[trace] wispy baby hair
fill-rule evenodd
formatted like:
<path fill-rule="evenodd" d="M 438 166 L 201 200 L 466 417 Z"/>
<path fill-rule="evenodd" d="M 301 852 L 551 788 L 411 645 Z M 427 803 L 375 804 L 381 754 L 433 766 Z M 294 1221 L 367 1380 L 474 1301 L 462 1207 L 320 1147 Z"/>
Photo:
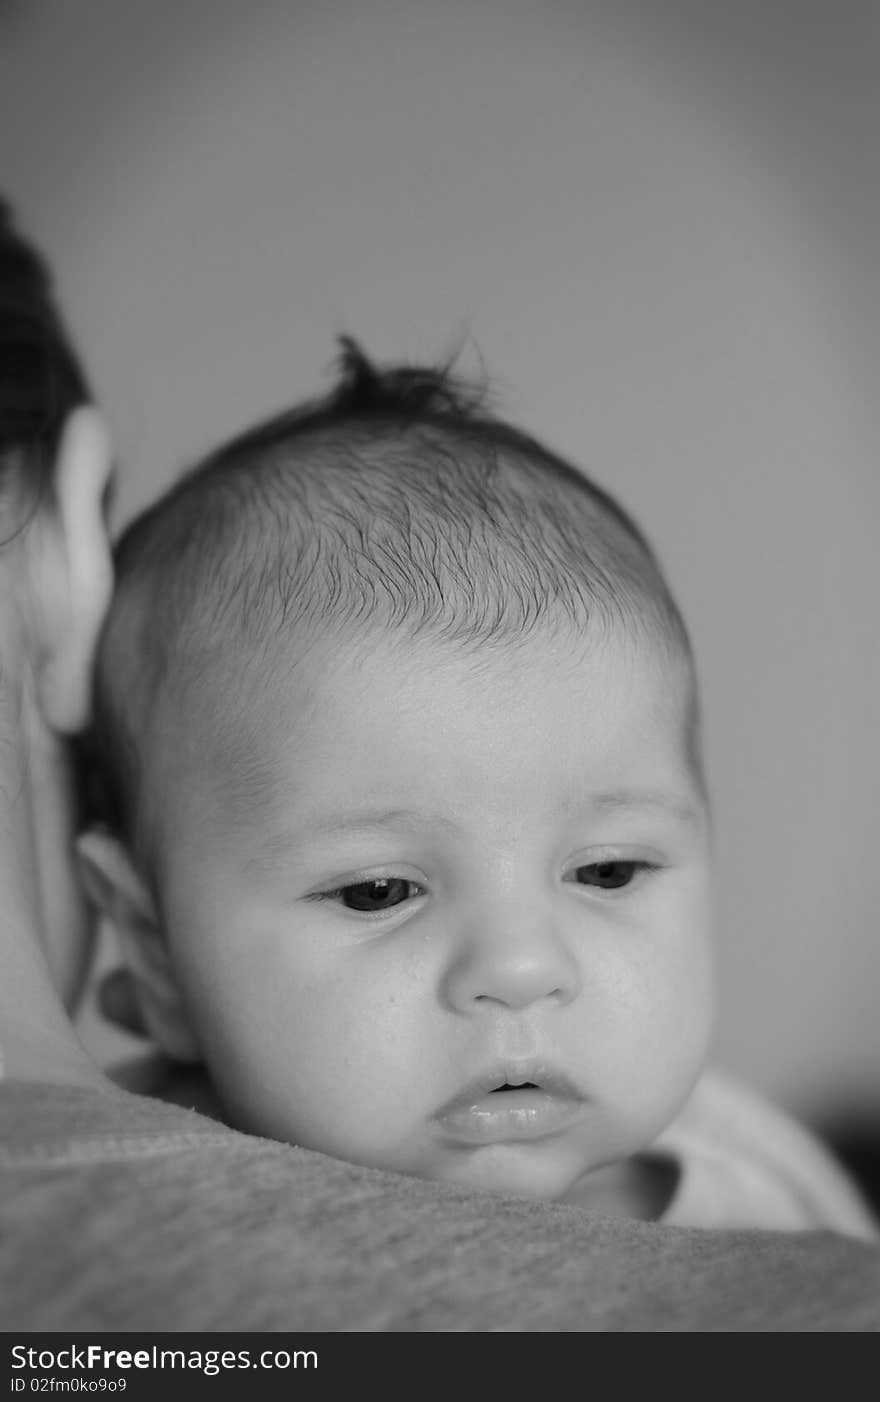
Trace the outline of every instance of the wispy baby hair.
<path fill-rule="evenodd" d="M 424 637 L 474 650 L 520 645 L 538 629 L 599 639 L 613 629 L 658 644 L 691 666 L 685 627 L 649 544 L 631 518 L 608 494 L 537 441 L 490 414 L 484 386 L 464 382 L 450 367 L 376 367 L 353 340 L 344 337 L 332 390 L 248 431 L 212 453 L 128 527 L 116 547 L 117 593 L 100 650 L 96 703 L 98 746 L 106 761 L 114 821 L 136 846 L 148 841 L 150 787 L 161 742 L 182 745 L 241 723 L 315 639 L 337 639 L 344 647 L 376 628 L 413 639 Z"/>

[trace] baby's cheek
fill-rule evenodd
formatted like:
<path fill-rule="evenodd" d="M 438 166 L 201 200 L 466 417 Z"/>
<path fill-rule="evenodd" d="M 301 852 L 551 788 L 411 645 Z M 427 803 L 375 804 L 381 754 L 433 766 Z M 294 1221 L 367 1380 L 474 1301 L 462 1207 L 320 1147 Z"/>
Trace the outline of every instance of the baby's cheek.
<path fill-rule="evenodd" d="M 414 1049 L 407 1041 L 408 1010 L 395 991 L 383 982 L 376 986 L 357 969 L 347 972 L 339 968 L 319 976 L 301 974 L 299 983 L 293 974 L 285 996 L 272 995 L 284 1009 L 268 1020 L 262 1036 L 266 1059 L 272 1058 L 277 1079 L 284 1078 L 284 1067 L 289 1067 L 300 1100 L 365 1104 L 374 1104 L 390 1078 L 412 1068 Z"/>
<path fill-rule="evenodd" d="M 658 912 L 655 938 L 648 941 L 653 968 L 652 982 L 658 1001 L 664 1002 L 672 1019 L 680 1019 L 680 1039 L 685 1040 L 689 1035 L 705 1040 L 714 1015 L 715 997 L 715 962 L 712 929 L 712 907 L 709 875 L 704 863 L 695 863 L 692 869 L 681 874 L 671 889 L 667 900 Z"/>
<path fill-rule="evenodd" d="M 622 956 L 627 967 L 619 983 L 617 1061 L 621 1069 L 625 1066 L 631 1083 L 643 1086 L 645 1093 L 655 1084 L 658 1096 L 678 1094 L 677 1087 L 696 1076 L 707 1053 L 714 1013 L 714 986 L 711 948 L 707 939 L 693 930 L 679 935 L 674 931 L 665 936 L 658 934 L 637 940 Z"/>
<path fill-rule="evenodd" d="M 705 1066 L 711 1039 L 715 1006 L 711 956 L 707 944 L 699 943 L 690 950 L 672 974 L 667 990 L 665 1006 L 660 1009 L 653 1056 L 658 1082 L 658 1100 L 666 1117 L 671 1118 L 678 1112 Z"/>

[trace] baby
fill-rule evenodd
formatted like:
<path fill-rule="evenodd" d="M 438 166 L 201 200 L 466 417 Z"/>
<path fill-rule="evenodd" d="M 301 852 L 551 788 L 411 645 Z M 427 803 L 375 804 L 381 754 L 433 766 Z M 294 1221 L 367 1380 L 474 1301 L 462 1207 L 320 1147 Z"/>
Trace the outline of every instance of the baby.
<path fill-rule="evenodd" d="M 604 1212 L 705 1224 L 826 1225 L 870 1235 L 870 1221 L 843 1176 L 807 1134 L 739 1088 L 710 1077 L 691 1095 L 705 1065 L 713 1014 L 709 808 L 701 763 L 697 682 L 686 629 L 649 544 L 612 497 L 535 440 L 488 415 L 479 398 L 443 371 L 376 368 L 347 340 L 336 391 L 252 430 L 216 452 L 127 528 L 117 550 L 118 589 L 97 665 L 95 736 L 105 772 L 108 824 L 80 842 L 90 890 L 118 931 L 136 980 L 146 1025 L 166 1053 L 206 1065 L 231 1124 L 358 1163 L 518 1195 L 575 1201 Z"/>

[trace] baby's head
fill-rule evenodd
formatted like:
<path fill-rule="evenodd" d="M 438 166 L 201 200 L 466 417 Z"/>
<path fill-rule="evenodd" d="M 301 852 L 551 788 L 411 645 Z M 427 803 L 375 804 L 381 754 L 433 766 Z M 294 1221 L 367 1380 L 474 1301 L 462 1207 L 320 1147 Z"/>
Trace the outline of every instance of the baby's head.
<path fill-rule="evenodd" d="M 223 446 L 128 528 L 117 550 L 118 591 L 99 657 L 96 708 L 116 834 L 86 840 L 94 885 L 130 949 L 149 1026 L 171 1054 L 205 1060 L 233 1124 L 360 1163 L 540 1197 L 561 1197 L 582 1174 L 642 1150 L 679 1110 L 703 1064 L 711 1016 L 707 807 L 700 768 L 695 673 L 685 630 L 648 543 L 620 507 L 573 468 L 528 437 L 494 419 L 446 373 L 376 370 L 347 342 L 338 389 Z"/>

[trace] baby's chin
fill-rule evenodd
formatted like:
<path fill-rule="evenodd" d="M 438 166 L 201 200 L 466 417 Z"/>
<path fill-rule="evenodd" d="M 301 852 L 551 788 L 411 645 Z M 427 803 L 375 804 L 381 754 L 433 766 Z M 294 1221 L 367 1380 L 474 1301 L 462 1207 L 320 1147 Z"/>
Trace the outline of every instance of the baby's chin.
<path fill-rule="evenodd" d="M 472 1147 L 435 1164 L 397 1170 L 425 1179 L 443 1182 L 497 1195 L 525 1198 L 537 1201 L 564 1201 L 587 1171 L 582 1161 L 565 1152 L 549 1153 L 545 1144 L 541 1146 L 512 1143 Z"/>

